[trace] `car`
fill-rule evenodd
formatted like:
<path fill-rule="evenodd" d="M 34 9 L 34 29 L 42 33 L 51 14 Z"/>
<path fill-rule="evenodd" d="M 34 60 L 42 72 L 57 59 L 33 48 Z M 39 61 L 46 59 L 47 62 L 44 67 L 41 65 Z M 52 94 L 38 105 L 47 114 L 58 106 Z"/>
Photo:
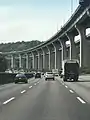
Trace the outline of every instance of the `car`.
<path fill-rule="evenodd" d="M 21 82 L 28 83 L 28 80 L 26 76 L 24 75 L 26 74 L 20 74 L 22 73 L 18 74 L 15 76 L 15 84 Z"/>
<path fill-rule="evenodd" d="M 41 78 L 41 73 L 36 73 L 35 76 L 35 78 Z"/>
<path fill-rule="evenodd" d="M 50 79 L 55 80 L 54 75 L 52 72 L 46 72 L 45 77 L 45 79 L 46 81 Z"/>
<path fill-rule="evenodd" d="M 4 72 L 7 73 L 11 73 L 13 72 L 9 69 L 8 69 Z"/>

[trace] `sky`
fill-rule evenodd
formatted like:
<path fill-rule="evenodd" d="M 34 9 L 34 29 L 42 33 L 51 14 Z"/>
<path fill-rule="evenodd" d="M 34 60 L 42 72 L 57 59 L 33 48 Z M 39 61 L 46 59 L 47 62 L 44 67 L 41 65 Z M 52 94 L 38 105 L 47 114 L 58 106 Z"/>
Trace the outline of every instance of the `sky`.
<path fill-rule="evenodd" d="M 49 39 L 63 26 L 70 17 L 71 15 L 71 1 L 73 1 L 73 13 L 77 7 L 79 3 L 77 2 L 80 0 L 2 0 L 2 1 L 0 0 L 0 43 L 4 43 L 22 41 L 27 41 L 36 40 L 45 41 Z"/>

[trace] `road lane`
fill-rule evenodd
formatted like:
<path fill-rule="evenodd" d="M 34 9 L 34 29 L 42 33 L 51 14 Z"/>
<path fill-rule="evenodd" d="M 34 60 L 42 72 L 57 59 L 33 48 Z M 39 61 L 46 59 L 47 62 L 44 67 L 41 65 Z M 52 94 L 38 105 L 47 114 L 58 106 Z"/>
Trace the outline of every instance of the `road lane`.
<path fill-rule="evenodd" d="M 0 88 L 0 102 L 6 101 L 7 100 L 13 96 L 14 94 L 15 97 L 20 95 L 20 94 L 23 90 L 27 90 L 29 87 L 29 86 L 33 85 L 39 81 L 41 80 L 39 79 L 31 78 L 33 79 L 29 79 L 29 83 L 27 84 L 13 84 L 15 83 L 8 85 L 6 85 Z"/>
<path fill-rule="evenodd" d="M 78 97 L 76 93 L 72 94 L 70 93 L 69 89 L 62 85 L 60 82 L 56 81 L 46 81 L 42 80 L 39 84 L 35 85 L 21 96 L 14 99 L 14 100 L 7 104 L 2 106 L 0 114 L 0 120 L 90 120 L 90 106 L 88 103 L 84 104 L 83 104 L 76 98 Z"/>
<path fill-rule="evenodd" d="M 69 87 L 69 88 L 75 92 L 86 101 L 90 104 L 90 75 L 83 75 L 79 77 L 79 81 L 77 82 L 70 82 L 72 81 L 68 82 L 64 82 L 63 79 L 59 78 L 61 77 L 56 77 L 57 80 L 64 85 Z"/>

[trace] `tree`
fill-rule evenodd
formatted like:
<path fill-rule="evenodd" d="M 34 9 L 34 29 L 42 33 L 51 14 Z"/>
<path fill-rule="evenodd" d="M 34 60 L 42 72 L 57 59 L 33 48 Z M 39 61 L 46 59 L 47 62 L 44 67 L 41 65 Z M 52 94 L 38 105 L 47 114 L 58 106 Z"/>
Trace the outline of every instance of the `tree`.
<path fill-rule="evenodd" d="M 0 54 L 0 72 L 5 72 L 5 71 L 7 68 L 7 60 L 6 60 L 4 55 Z"/>

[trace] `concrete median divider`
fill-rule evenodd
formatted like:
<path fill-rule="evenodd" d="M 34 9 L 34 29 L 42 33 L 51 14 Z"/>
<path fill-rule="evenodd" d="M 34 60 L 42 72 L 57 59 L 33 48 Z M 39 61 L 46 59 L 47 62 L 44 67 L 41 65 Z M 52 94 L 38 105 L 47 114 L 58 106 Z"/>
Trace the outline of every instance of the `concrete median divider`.
<path fill-rule="evenodd" d="M 17 73 L 7 73 L 1 72 L 0 75 L 0 85 L 11 83 L 15 82 L 14 81 L 14 79 Z M 33 77 L 34 76 L 33 73 L 25 73 L 25 74 L 28 79 Z"/>

